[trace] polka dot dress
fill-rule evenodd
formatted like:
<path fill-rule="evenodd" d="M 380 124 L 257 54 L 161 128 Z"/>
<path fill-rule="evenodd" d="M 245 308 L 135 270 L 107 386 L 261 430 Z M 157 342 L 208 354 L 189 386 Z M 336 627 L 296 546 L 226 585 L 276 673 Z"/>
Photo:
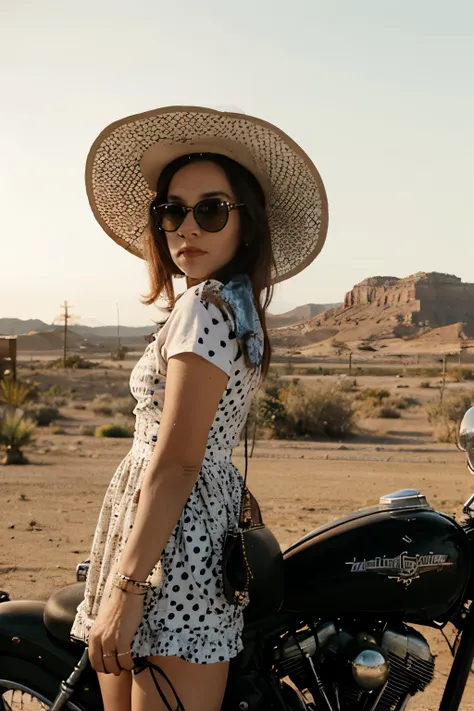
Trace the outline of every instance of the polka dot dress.
<path fill-rule="evenodd" d="M 164 399 L 167 363 L 169 358 L 184 352 L 193 352 L 213 363 L 230 377 L 210 430 L 200 474 L 159 562 L 149 576 L 152 586 L 146 595 L 144 615 L 132 643 L 132 657 L 176 656 L 185 660 L 203 664 L 229 660 L 241 650 L 241 635 L 243 624 L 243 608 L 228 603 L 222 589 L 222 555 L 226 533 L 238 524 L 243 479 L 231 460 L 232 450 L 238 444 L 241 431 L 260 378 L 260 367 L 248 367 L 236 333 L 231 310 L 218 300 L 223 285 L 216 281 L 207 281 L 186 291 L 178 300 L 168 319 L 148 346 L 132 372 L 130 381 L 131 391 L 137 402 L 134 412 L 136 421 L 133 445 L 113 476 L 104 499 L 93 541 L 84 601 L 79 605 L 71 633 L 73 637 L 86 641 L 103 597 L 109 597 L 113 575 L 133 524 L 145 471 L 159 436 L 159 427 Z M 204 298 L 203 291 L 216 298 Z"/>

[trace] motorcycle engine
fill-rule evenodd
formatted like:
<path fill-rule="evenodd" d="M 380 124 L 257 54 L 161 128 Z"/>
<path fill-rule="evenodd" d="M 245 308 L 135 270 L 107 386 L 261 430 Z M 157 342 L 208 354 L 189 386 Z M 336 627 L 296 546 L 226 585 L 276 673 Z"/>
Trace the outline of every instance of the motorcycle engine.
<path fill-rule="evenodd" d="M 333 623 L 322 623 L 311 630 L 307 628 L 283 636 L 275 652 L 275 664 L 279 678 L 288 677 L 301 692 L 312 695 L 317 708 L 323 694 L 334 707 L 341 710 L 365 708 L 369 698 L 373 709 L 379 711 L 402 711 L 410 697 L 426 688 L 432 679 L 434 671 L 434 660 L 428 644 L 422 635 L 415 630 L 405 625 L 377 630 L 349 627 L 339 628 Z"/>

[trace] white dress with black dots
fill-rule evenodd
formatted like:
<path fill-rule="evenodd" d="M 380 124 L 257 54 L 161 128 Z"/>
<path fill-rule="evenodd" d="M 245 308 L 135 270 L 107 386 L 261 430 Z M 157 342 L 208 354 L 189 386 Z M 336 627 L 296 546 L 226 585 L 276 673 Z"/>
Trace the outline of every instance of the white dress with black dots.
<path fill-rule="evenodd" d="M 203 297 L 203 287 L 218 295 L 222 288 L 221 282 L 209 281 L 186 290 L 178 300 L 168 319 L 156 335 L 133 370 L 130 381 L 131 391 L 137 402 L 134 412 L 136 421 L 133 445 L 113 476 L 104 499 L 93 541 L 84 601 L 79 605 L 71 633 L 73 637 L 86 641 L 104 595 L 110 596 L 112 578 L 134 521 L 144 474 L 159 435 L 159 427 L 163 404 L 167 362 L 170 357 L 185 352 L 194 352 L 215 364 L 230 377 L 210 430 L 200 474 L 160 560 L 149 576 L 152 586 L 145 598 L 144 615 L 132 643 L 132 656 L 136 658 L 154 655 L 174 656 L 196 663 L 211 663 L 231 660 L 241 649 L 241 635 L 243 624 L 243 608 L 228 603 L 222 589 L 222 554 L 226 533 L 238 525 L 243 479 L 231 460 L 232 450 L 238 444 L 241 431 L 260 378 L 260 367 L 249 368 L 234 330 L 235 324 L 232 313 Z"/>

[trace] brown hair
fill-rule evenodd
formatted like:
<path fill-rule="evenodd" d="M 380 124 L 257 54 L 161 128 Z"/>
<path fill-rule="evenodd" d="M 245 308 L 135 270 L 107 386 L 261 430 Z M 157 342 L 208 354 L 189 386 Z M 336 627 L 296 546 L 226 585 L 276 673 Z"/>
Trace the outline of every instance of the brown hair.
<path fill-rule="evenodd" d="M 247 274 L 250 279 L 264 335 L 264 351 L 262 367 L 263 377 L 267 374 L 271 357 L 271 349 L 266 326 L 266 311 L 273 295 L 273 287 L 271 283 L 271 270 L 274 263 L 268 219 L 266 214 L 264 193 L 256 178 L 244 167 L 226 156 L 215 154 L 194 154 L 177 158 L 162 171 L 157 184 L 157 194 L 150 206 L 150 232 L 145 243 L 145 253 L 148 266 L 151 287 L 150 292 L 144 299 L 144 303 L 150 305 L 164 294 L 167 298 L 169 309 L 175 305 L 175 297 L 172 276 L 185 276 L 172 260 L 164 233 L 155 223 L 151 213 L 151 206 L 167 201 L 169 186 L 172 178 L 178 170 L 191 162 L 200 161 L 212 161 L 223 169 L 231 185 L 237 200 L 246 206 L 240 212 L 241 244 L 234 258 L 217 273 L 212 276 L 225 284 L 236 274 Z"/>

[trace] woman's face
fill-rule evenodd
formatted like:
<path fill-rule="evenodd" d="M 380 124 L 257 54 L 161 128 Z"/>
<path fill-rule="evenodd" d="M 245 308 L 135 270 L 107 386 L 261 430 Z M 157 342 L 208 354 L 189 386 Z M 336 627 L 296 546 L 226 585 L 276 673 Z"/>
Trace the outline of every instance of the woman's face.
<path fill-rule="evenodd" d="M 165 232 L 172 260 L 187 277 L 188 286 L 205 280 L 229 263 L 234 257 L 240 246 L 240 225 L 239 208 L 230 211 L 227 223 L 222 230 L 215 232 L 206 232 L 196 222 L 192 211 L 189 211 L 176 232 Z M 175 173 L 169 185 L 167 202 L 176 203 L 193 208 L 199 201 L 210 197 L 219 198 L 230 203 L 237 203 L 238 200 L 223 169 L 211 161 L 199 161 L 185 166 Z"/>

